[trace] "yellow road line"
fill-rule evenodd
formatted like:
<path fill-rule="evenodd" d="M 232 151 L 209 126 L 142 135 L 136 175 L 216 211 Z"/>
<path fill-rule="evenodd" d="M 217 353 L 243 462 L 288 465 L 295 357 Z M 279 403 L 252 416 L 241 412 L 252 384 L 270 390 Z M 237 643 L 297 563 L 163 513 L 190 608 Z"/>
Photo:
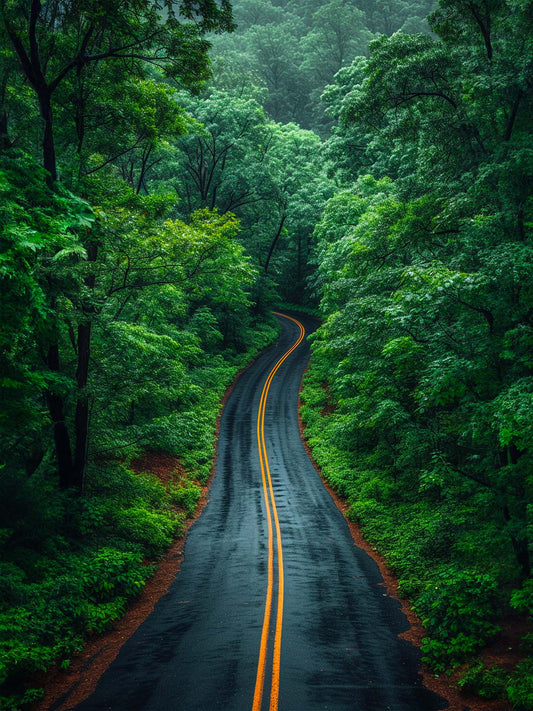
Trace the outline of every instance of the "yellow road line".
<path fill-rule="evenodd" d="M 295 319 L 287 315 L 276 312 L 276 314 L 292 321 L 297 324 L 300 330 L 299 337 L 293 345 L 277 362 L 268 375 L 261 394 L 257 420 L 257 439 L 268 528 L 268 565 L 267 590 L 258 664 L 252 711 L 260 711 L 262 705 L 270 622 L 272 607 L 274 572 L 273 560 L 274 556 L 272 517 L 274 520 L 277 544 L 278 570 L 278 593 L 274 642 L 272 661 L 272 675 L 269 711 L 277 711 L 278 707 L 282 626 L 283 616 L 284 584 L 283 557 L 281 535 L 277 511 L 267 455 L 264 431 L 264 423 L 267 398 L 271 383 L 275 375 L 282 364 L 303 340 L 305 333 L 303 325 Z"/>

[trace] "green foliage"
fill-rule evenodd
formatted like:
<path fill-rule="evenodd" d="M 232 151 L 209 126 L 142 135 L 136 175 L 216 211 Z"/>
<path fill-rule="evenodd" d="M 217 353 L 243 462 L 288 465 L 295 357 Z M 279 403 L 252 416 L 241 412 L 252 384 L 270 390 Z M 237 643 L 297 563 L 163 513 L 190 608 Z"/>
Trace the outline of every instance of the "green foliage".
<path fill-rule="evenodd" d="M 328 203 L 315 230 L 318 289 L 324 322 L 312 340 L 312 368 L 305 382 L 302 411 L 313 453 L 329 482 L 348 499 L 350 516 L 360 524 L 367 539 L 383 553 L 400 579 L 400 588 L 423 618 L 428 634 L 422 648 L 427 662 L 438 672 L 467 661 L 497 632 L 497 616 L 509 604 L 530 615 L 530 558 L 532 485 L 530 319 L 532 303 L 531 276 L 531 145 L 532 85 L 530 81 L 531 4 L 504 0 L 492 3 L 441 0 L 430 20 L 435 35 L 398 33 L 372 40 L 367 59 L 359 58 L 339 71 L 324 95 L 329 115 L 337 122 L 327 146 L 331 172 L 341 188 Z M 504 687 L 527 707 L 526 663 L 515 677 L 473 665 L 463 684 L 482 693 L 503 695 Z M 524 587 L 508 593 L 523 577 Z"/>
<path fill-rule="evenodd" d="M 435 670 L 442 671 L 451 666 L 460 663 L 477 651 L 491 638 L 497 634 L 499 628 L 492 622 L 497 606 L 498 581 L 492 575 L 463 570 L 459 570 L 454 566 L 448 566 L 440 571 L 417 599 L 415 607 L 421 616 L 424 626 L 432 637 L 423 641 L 422 648 L 425 661 L 429 662 Z"/>
<path fill-rule="evenodd" d="M 95 602 L 108 602 L 118 595 L 125 598 L 132 597 L 139 592 L 143 585 L 144 579 L 138 568 L 141 562 L 140 556 L 132 553 L 119 553 L 112 549 L 104 548 L 97 551 L 91 559 L 84 561 L 79 570 L 79 577 L 89 594 L 89 598 Z M 117 513 L 117 521 L 121 521 L 125 518 Z M 129 535 L 126 534 L 125 538 L 129 539 Z"/>
<path fill-rule="evenodd" d="M 507 687 L 509 683 L 509 675 L 502 669 L 498 667 L 492 667 L 488 668 L 484 666 L 483 662 L 480 661 L 475 664 L 471 665 L 465 674 L 463 675 L 458 684 L 461 689 L 476 694 L 481 697 L 489 699 L 498 698 L 504 698 Z"/>
<path fill-rule="evenodd" d="M 144 544 L 151 556 L 157 551 L 169 546 L 175 536 L 180 535 L 183 531 L 183 521 L 178 517 L 171 517 L 167 514 L 150 511 L 140 507 L 132 507 L 116 512 L 117 534 L 130 541 Z"/>
<path fill-rule="evenodd" d="M 31 439 L 39 438 L 43 422 L 42 408 L 35 405 L 35 395 L 43 392 L 49 384 L 58 389 L 64 387 L 65 382 L 48 374 L 35 350 L 42 348 L 48 334 L 54 327 L 52 304 L 60 290 L 73 291 L 78 284 L 76 277 L 67 284 L 65 263 L 71 264 L 84 258 L 85 253 L 79 237 L 79 230 L 89 228 L 95 218 L 87 203 L 64 190 L 50 191 L 44 182 L 44 174 L 29 156 L 20 152 L 15 152 L 2 160 L 0 168 L 0 287 L 2 291 L 2 329 L 0 335 L 0 360 L 2 403 L 0 414 L 0 428 L 7 452 L 14 446 L 14 437 L 22 437 L 32 449 Z"/>
<path fill-rule="evenodd" d="M 127 600 L 135 596 L 143 586 L 149 570 L 142 562 L 143 554 L 122 552 L 113 547 L 93 549 L 89 542 L 83 550 L 63 549 L 59 557 L 40 555 L 29 567 L 27 555 L 21 563 L 26 567 L 28 578 L 37 577 L 36 582 L 28 582 L 21 570 L 17 576 L 11 576 L 10 585 L 11 598 L 17 597 L 17 604 L 7 600 L 0 613 L 1 680 L 3 695 L 17 690 L 37 672 L 46 670 L 49 666 L 81 649 L 84 634 L 108 630 L 113 622 L 124 613 Z M 22 551 L 8 551 L 8 555 L 22 556 Z M 14 564 L 10 564 L 13 571 L 18 567 Z"/>
<path fill-rule="evenodd" d="M 240 221 L 241 229 L 238 239 L 245 247 L 260 275 L 256 283 L 256 292 L 265 302 L 270 284 L 276 287 L 282 298 L 303 301 L 306 294 L 306 279 L 309 274 L 310 237 L 326 198 L 331 194 L 332 186 L 324 174 L 320 140 L 317 135 L 294 124 L 277 124 L 268 118 L 258 101 L 246 93 L 237 95 L 235 91 L 213 89 L 199 97 L 179 97 L 195 120 L 190 132 L 176 143 L 176 155 L 171 165 L 158 169 L 158 178 L 169 182 L 181 198 L 180 214 L 185 218 L 197 208 L 215 208 L 222 214 L 235 213 Z"/>
<path fill-rule="evenodd" d="M 531 711 L 533 708 L 533 661 L 531 658 L 519 664 L 514 675 L 509 684 L 507 691 L 508 699 L 514 704 L 516 709 L 524 709 L 524 711 Z"/>
<path fill-rule="evenodd" d="M 236 0 L 233 5 L 237 27 L 235 33 L 218 37 L 212 42 L 216 68 L 214 80 L 218 86 L 244 88 L 260 97 L 267 112 L 278 122 L 293 122 L 321 133 L 326 133 L 330 125 L 319 100 L 325 86 L 331 82 L 336 72 L 349 65 L 358 56 L 367 54 L 369 41 L 379 33 L 390 35 L 399 30 L 425 32 L 429 30 L 425 17 L 434 7 L 433 0 L 396 0 L 393 4 L 377 0 L 339 2 L 335 0 L 323 3 L 293 1 L 280 3 L 269 0 Z"/>
<path fill-rule="evenodd" d="M 530 578 L 526 580 L 520 588 L 512 592 L 510 601 L 511 605 L 515 610 L 533 617 L 533 579 Z"/>
<path fill-rule="evenodd" d="M 171 500 L 174 505 L 184 510 L 186 516 L 188 517 L 192 516 L 196 508 L 198 502 L 202 494 L 202 490 L 199 484 L 193 481 L 185 480 L 182 479 L 176 484 L 171 485 L 169 491 Z"/>
<path fill-rule="evenodd" d="M 197 90 L 209 76 L 208 43 L 204 37 L 207 32 L 231 31 L 234 27 L 229 3 L 200 2 L 192 9 L 188 0 L 166 7 L 165 11 L 149 2 L 129 2 L 120 7 L 98 2 L 88 7 L 72 2 L 63 3 L 51 2 L 45 7 L 35 6 L 29 11 L 23 1 L 11 2 L 2 1 L 0 31 L 6 47 L 2 69 L 12 75 L 20 74 L 28 80 L 36 103 L 46 103 L 54 111 L 58 111 L 62 120 L 56 130 L 63 140 L 72 129 L 78 134 L 69 153 L 84 154 L 85 139 L 95 151 L 94 137 L 103 138 L 102 124 L 95 116 L 103 117 L 108 136 L 112 133 L 119 140 L 113 155 L 124 156 L 124 140 L 130 150 L 140 149 L 137 158 L 146 159 L 158 142 L 157 138 L 167 133 L 172 121 L 168 122 L 168 111 L 160 111 L 164 102 L 164 87 L 153 87 L 158 96 L 150 96 L 149 82 L 155 74 L 173 79 L 181 85 Z M 146 101 L 143 112 L 137 95 L 142 86 Z M 90 118 L 87 122 L 78 109 L 82 105 Z M 38 85 L 30 79 L 37 74 L 42 78 Z M 48 120 L 47 112 L 43 112 L 43 119 Z M 115 111 L 119 103 L 123 111 Z"/>
<path fill-rule="evenodd" d="M 1 501 L 10 500 L 10 505 L 2 511 L 3 519 L 13 527 L 3 529 L 0 570 L 0 682 L 3 708 L 16 708 L 37 691 L 24 690 L 24 686 L 32 676 L 56 663 L 67 663 L 70 656 L 80 650 L 85 636 L 105 632 L 124 614 L 128 601 L 138 595 L 153 570 L 145 561 L 159 556 L 182 531 L 185 515 L 192 515 L 201 493 L 200 487 L 186 478 L 167 487 L 152 475 L 137 475 L 122 466 L 110 465 L 91 470 L 86 494 L 81 498 L 75 499 L 51 486 L 50 473 L 41 476 L 41 486 L 33 488 L 28 484 L 11 499 L 9 481 L 0 480 Z M 16 507 L 27 504 L 23 515 Z M 176 506 L 185 511 L 176 514 Z"/>
<path fill-rule="evenodd" d="M 427 479 L 422 489 L 417 486 L 409 472 L 393 474 L 382 464 L 387 451 L 380 448 L 364 457 L 357 451 L 347 451 L 342 445 L 342 428 L 346 415 L 343 405 L 331 407 L 332 395 L 323 387 L 321 371 L 316 364 L 307 374 L 302 395 L 303 405 L 301 413 L 306 423 L 306 436 L 325 477 L 347 499 L 350 506 L 348 515 L 360 524 L 366 539 L 386 556 L 388 563 L 400 579 L 399 593 L 411 599 L 428 632 L 423 648 L 426 661 L 437 671 L 462 663 L 477 651 L 498 632 L 496 618 L 503 601 L 501 583 L 516 576 L 516 566 L 501 561 L 511 557 L 511 544 L 489 518 L 490 502 L 477 495 L 469 504 L 472 492 L 462 501 L 457 501 L 453 488 L 447 492 L 441 479 Z"/>
<path fill-rule="evenodd" d="M 526 711 L 533 709 L 533 662 L 530 658 L 520 663 L 514 671 L 510 673 L 499 667 L 486 667 L 480 660 L 470 666 L 459 682 L 460 688 L 487 699 L 499 699 L 506 698 L 512 703 L 514 708 Z"/>

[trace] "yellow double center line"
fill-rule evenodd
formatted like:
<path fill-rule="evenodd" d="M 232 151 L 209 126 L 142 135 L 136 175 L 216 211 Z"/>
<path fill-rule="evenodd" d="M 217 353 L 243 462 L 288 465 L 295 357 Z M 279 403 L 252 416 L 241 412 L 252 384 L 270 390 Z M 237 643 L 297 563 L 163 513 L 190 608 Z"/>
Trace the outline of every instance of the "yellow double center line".
<path fill-rule="evenodd" d="M 273 519 L 276 536 L 278 583 L 278 591 L 273 649 L 272 654 L 272 675 L 269 711 L 278 711 L 280 663 L 283 611 L 284 582 L 282 545 L 280 529 L 265 443 L 264 426 L 266 403 L 270 386 L 275 375 L 282 364 L 303 340 L 305 333 L 303 325 L 292 317 L 275 312 L 276 314 L 294 322 L 300 329 L 299 337 L 293 345 L 277 362 L 270 372 L 263 388 L 260 400 L 257 421 L 257 439 L 268 528 L 268 567 L 267 590 L 254 697 L 252 711 L 260 711 L 262 706 L 266 664 L 273 596 L 274 576 L 274 552 Z"/>

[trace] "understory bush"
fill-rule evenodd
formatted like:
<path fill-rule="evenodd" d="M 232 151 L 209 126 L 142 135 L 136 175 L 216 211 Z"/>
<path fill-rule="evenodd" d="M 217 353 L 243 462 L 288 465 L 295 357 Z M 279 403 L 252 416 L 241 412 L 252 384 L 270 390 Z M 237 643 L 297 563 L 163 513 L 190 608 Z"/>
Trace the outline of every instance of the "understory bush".
<path fill-rule="evenodd" d="M 209 365 L 189 374 L 190 396 L 187 407 L 157 418 L 137 430 L 144 442 L 149 434 L 151 449 L 178 456 L 182 468 L 165 483 L 149 473 L 135 473 L 117 459 L 100 459 L 91 463 L 86 475 L 84 493 L 79 495 L 59 490 L 53 463 L 45 459 L 30 478 L 14 469 L 2 470 L 0 483 L 0 710 L 19 711 L 37 700 L 42 692 L 37 681 L 40 675 L 56 663 L 67 669 L 70 657 L 79 651 L 88 635 L 105 633 L 125 613 L 128 603 L 137 596 L 152 573 L 157 559 L 184 530 L 186 518 L 193 515 L 212 467 L 216 422 L 223 393 L 238 371 L 277 336 L 277 327 L 263 323 L 251 334 L 248 352 L 229 352 L 223 357 L 205 358 Z M 116 449 L 129 457 L 141 452 L 138 447 Z M 120 442 L 122 435 L 118 431 L 105 434 L 107 441 Z"/>
<path fill-rule="evenodd" d="M 490 699 L 505 697 L 505 692 L 510 680 L 509 674 L 505 672 L 502 668 L 497 667 L 487 668 L 482 661 L 478 661 L 470 666 L 468 670 L 463 676 L 458 684 L 461 689 L 474 693 L 483 698 Z"/>
<path fill-rule="evenodd" d="M 55 663 L 66 664 L 69 657 L 80 650 L 87 634 L 106 632 L 124 613 L 128 602 L 138 594 L 154 569 L 145 560 L 153 559 L 169 545 L 176 530 L 177 515 L 164 488 L 154 477 L 138 476 L 120 465 L 109 463 L 91 471 L 92 486 L 81 499 L 54 488 L 51 468 L 35 477 L 32 496 L 27 491 L 29 506 L 26 518 L 18 528 L 15 520 L 18 510 L 18 501 L 3 501 L 2 519 L 12 524 L 9 535 L 4 535 L 0 568 L 0 709 L 18 709 L 36 698 L 37 690 L 28 691 L 28 682 Z M 42 524 L 46 519 L 45 510 L 53 510 L 57 516 L 55 531 L 51 528 L 30 529 L 32 514 Z"/>
<path fill-rule="evenodd" d="M 514 704 L 517 711 L 533 711 L 533 658 L 529 658 L 518 665 L 516 670 L 507 687 L 507 694 L 510 701 Z"/>
<path fill-rule="evenodd" d="M 141 590 L 154 568 L 146 560 L 155 560 L 183 530 L 186 517 L 192 515 L 201 493 L 201 486 L 185 478 L 166 485 L 152 475 L 134 473 L 121 464 L 108 462 L 92 468 L 87 479 L 87 489 L 83 497 L 77 498 L 56 489 L 51 468 L 35 477 L 31 491 L 27 492 L 28 509 L 23 516 L 16 496 L 10 503 L 3 497 L 2 517 L 11 526 L 2 529 L 0 575 L 0 709 L 16 710 L 37 699 L 39 691 L 31 688 L 31 679 L 54 664 L 68 665 L 69 657 L 80 650 L 87 635 L 105 633 L 124 613 L 128 604 Z M 46 511 L 54 510 L 56 526 L 46 524 L 48 520 Z M 40 530 L 31 525 L 32 518 L 38 522 Z"/>
<path fill-rule="evenodd" d="M 422 643 L 423 661 L 428 662 L 437 671 L 443 671 L 471 656 L 485 645 L 487 641 L 496 635 L 501 630 L 493 621 L 496 614 L 498 598 L 498 582 L 494 575 L 459 569 L 456 563 L 434 571 L 424 591 L 416 598 L 415 606 L 429 635 Z"/>
<path fill-rule="evenodd" d="M 529 658 L 518 664 L 514 672 L 509 672 L 497 666 L 489 667 L 479 660 L 470 665 L 458 684 L 460 688 L 487 699 L 507 698 L 513 705 L 514 711 L 533 711 L 533 659 Z"/>
<path fill-rule="evenodd" d="M 349 406 L 339 397 L 331 396 L 319 354 L 318 365 L 309 369 L 304 380 L 301 413 L 306 427 L 305 435 L 324 477 L 348 503 L 348 517 L 359 524 L 367 541 L 384 555 L 390 568 L 399 578 L 398 594 L 408 598 L 424 624 L 427 634 L 422 644 L 423 659 L 437 674 L 469 662 L 468 670 L 461 681 L 461 686 L 486 698 L 508 698 L 519 710 L 533 709 L 532 662 L 527 658 L 514 672 L 483 666 L 478 656 L 483 647 L 499 634 L 498 618 L 511 606 L 525 615 L 533 615 L 533 581 L 528 579 L 516 589 L 521 574 L 509 538 L 498 517 L 499 512 L 490 493 L 475 488 L 466 481 L 449 484 L 433 470 L 426 472 L 413 468 L 411 459 L 405 454 L 405 469 L 390 466 L 388 452 L 366 446 L 348 446 L 356 440 L 347 436 L 353 403 Z M 524 652 L 529 651 L 525 637 Z"/>
<path fill-rule="evenodd" d="M 169 491 L 172 503 L 183 510 L 187 516 L 191 516 L 195 510 L 202 493 L 202 490 L 199 484 L 186 478 L 174 484 L 170 484 Z"/>

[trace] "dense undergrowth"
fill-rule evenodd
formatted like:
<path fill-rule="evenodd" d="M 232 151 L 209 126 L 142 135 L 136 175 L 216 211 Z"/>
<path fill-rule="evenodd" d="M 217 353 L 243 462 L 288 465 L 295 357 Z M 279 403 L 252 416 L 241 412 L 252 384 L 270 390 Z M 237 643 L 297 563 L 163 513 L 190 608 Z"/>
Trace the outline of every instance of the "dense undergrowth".
<path fill-rule="evenodd" d="M 0 483 L 0 706 L 3 711 L 24 708 L 42 695 L 42 689 L 36 687 L 40 673 L 56 664 L 68 669 L 70 657 L 79 651 L 88 636 L 106 632 L 124 613 L 130 600 L 137 596 L 154 570 L 158 558 L 184 530 L 186 518 L 192 516 L 213 463 L 215 426 L 222 395 L 235 376 L 257 353 L 277 336 L 277 329 L 271 323 L 256 328 L 248 351 L 239 355 L 227 353 L 197 369 L 195 380 L 200 391 L 188 411 L 175 413 L 161 424 L 154 445 L 178 457 L 185 466 L 187 474 L 176 472 L 165 484 L 152 474 L 133 472 L 128 463 L 137 452 L 131 451 L 125 462 L 114 459 L 93 461 L 88 468 L 84 495 L 58 489 L 56 472 L 52 464 L 43 464 L 30 478 L 4 471 Z M 188 428 L 194 440 L 194 448 L 183 434 Z"/>
<path fill-rule="evenodd" d="M 371 41 L 368 56 L 339 71 L 322 96 L 336 124 L 325 150 L 340 188 L 328 202 L 316 229 L 316 287 L 323 324 L 313 337 L 313 367 L 303 395 L 310 444 L 327 480 L 349 501 L 349 516 L 360 524 L 366 539 L 384 554 L 400 581 L 400 593 L 409 598 L 428 632 L 422 647 L 424 659 L 438 675 L 450 669 L 463 674 L 462 686 L 485 696 L 507 697 L 516 709 L 533 709 L 532 636 L 522 640 L 524 660 L 513 669 L 515 651 L 502 648 L 506 615 L 532 614 L 533 430 L 532 294 L 533 222 L 531 130 L 533 110 L 531 2 L 441 0 L 427 19 L 433 35 L 398 33 Z M 501 660 L 497 668 L 486 668 L 483 650 L 494 641 Z"/>
<path fill-rule="evenodd" d="M 498 527 L 490 499 L 472 485 L 464 484 L 461 496 L 429 482 L 422 484 L 408 475 L 394 476 L 379 464 L 379 451 L 374 454 L 375 462 L 367 458 L 364 467 L 361 456 L 343 446 L 343 432 L 348 426 L 346 413 L 328 390 L 318 355 L 315 366 L 308 371 L 302 395 L 302 416 L 306 426 L 306 435 L 314 457 L 327 481 L 349 504 L 348 517 L 359 524 L 366 539 L 385 557 L 390 568 L 399 578 L 399 594 L 409 599 L 427 631 L 422 645 L 423 659 L 437 675 L 462 666 L 461 687 L 485 698 L 508 698 L 516 709 L 533 710 L 533 634 L 526 635 L 520 642 L 524 659 L 514 670 L 506 666 L 486 666 L 482 659 L 483 649 L 500 634 L 502 618 L 513 610 L 529 615 L 533 614 L 533 586 L 530 578 L 520 586 L 520 577 L 508 535 Z"/>

